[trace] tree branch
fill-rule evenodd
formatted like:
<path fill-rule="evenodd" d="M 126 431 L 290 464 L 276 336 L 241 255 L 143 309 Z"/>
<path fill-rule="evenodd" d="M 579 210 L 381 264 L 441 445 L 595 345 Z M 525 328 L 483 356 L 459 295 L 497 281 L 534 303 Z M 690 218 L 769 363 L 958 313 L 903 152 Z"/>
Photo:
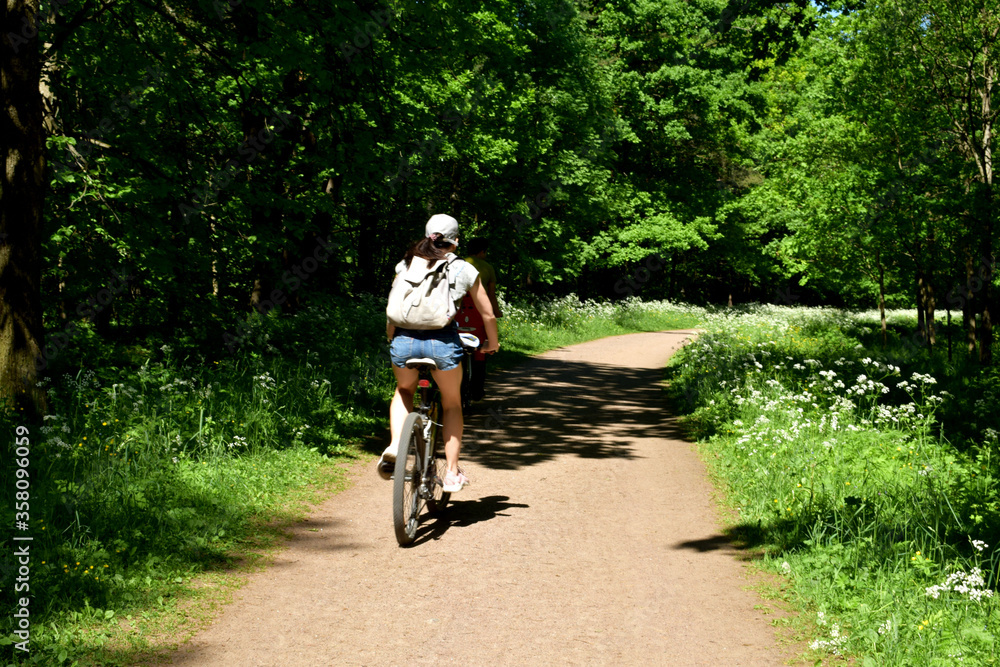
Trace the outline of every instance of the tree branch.
<path fill-rule="evenodd" d="M 49 46 L 42 55 L 42 62 L 44 63 L 56 53 L 73 33 L 78 28 L 85 23 L 98 17 L 115 4 L 116 0 L 108 0 L 91 15 L 88 15 L 92 3 L 88 0 L 84 5 L 70 20 L 66 27 L 58 31 L 54 36 Z"/>

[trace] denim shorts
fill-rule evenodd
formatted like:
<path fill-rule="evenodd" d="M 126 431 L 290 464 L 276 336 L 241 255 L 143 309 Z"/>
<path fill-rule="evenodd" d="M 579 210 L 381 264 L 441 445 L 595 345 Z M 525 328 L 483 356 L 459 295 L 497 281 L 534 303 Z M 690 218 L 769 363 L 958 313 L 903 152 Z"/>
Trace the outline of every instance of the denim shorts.
<path fill-rule="evenodd" d="M 436 363 L 439 370 L 452 370 L 460 365 L 464 352 L 458 332 L 455 328 L 449 327 L 444 329 L 434 330 L 419 330 L 397 329 L 389 349 L 392 364 L 397 367 L 404 367 L 407 360 L 413 358 L 432 358 Z"/>

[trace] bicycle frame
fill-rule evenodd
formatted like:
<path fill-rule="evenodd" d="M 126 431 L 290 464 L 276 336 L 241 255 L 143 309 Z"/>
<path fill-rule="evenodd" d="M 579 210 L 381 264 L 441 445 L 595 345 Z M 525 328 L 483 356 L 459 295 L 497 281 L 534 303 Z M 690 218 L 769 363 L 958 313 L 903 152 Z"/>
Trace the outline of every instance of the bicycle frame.
<path fill-rule="evenodd" d="M 419 413 L 423 420 L 423 452 L 419 453 L 421 480 L 418 489 L 418 496 L 425 501 L 429 498 L 433 499 L 436 471 L 433 462 L 435 455 L 435 442 L 437 438 L 437 430 L 443 426 L 437 421 L 441 418 L 441 407 L 439 397 L 439 391 L 431 376 L 429 369 L 421 368 L 418 383 L 418 390 L 420 394 L 420 405 L 415 407 L 414 411 Z"/>

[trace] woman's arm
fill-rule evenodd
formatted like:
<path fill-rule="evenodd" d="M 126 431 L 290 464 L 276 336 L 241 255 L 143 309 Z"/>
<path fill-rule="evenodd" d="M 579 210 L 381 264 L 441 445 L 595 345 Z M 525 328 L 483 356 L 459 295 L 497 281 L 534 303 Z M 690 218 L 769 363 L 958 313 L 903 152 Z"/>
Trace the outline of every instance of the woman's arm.
<path fill-rule="evenodd" d="M 482 317 L 487 338 L 487 344 L 480 351 L 486 353 L 492 353 L 497 351 L 499 347 L 496 319 L 493 310 L 488 293 L 482 285 L 479 277 L 477 277 L 469 292 L 476 307 Z"/>

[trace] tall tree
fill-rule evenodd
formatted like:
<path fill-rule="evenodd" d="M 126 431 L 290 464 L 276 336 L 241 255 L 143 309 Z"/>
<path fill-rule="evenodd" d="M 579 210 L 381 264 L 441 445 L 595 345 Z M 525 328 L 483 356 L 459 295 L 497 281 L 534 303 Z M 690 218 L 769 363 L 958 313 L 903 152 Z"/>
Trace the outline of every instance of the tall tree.
<path fill-rule="evenodd" d="M 889 66 L 911 72 L 918 94 L 932 96 L 946 123 L 940 128 L 940 136 L 957 149 L 966 159 L 965 181 L 966 195 L 964 215 L 970 225 L 970 242 L 965 251 L 968 311 L 981 315 L 982 329 L 977 335 L 975 318 L 967 318 L 970 353 L 978 342 L 980 361 L 985 365 L 992 364 L 993 321 L 993 286 L 996 258 L 993 155 L 998 109 L 992 96 L 1000 66 L 1000 4 L 995 0 L 922 0 L 907 3 L 891 0 L 883 4 L 870 4 L 868 8 L 874 14 L 869 37 L 889 54 Z M 973 289 L 974 280 L 979 289 Z"/>
<path fill-rule="evenodd" d="M 43 359 L 40 287 L 43 195 L 43 177 L 45 164 L 40 83 L 40 54 L 37 36 L 39 9 L 38 0 L 7 0 L 0 21 L 0 35 L 4 52 L 0 57 L 0 90 L 4 108 L 0 116 L 0 158 L 4 168 L 0 176 L 0 399 L 9 407 L 29 408 L 44 415 L 46 404 L 44 393 L 36 385 L 36 361 Z"/>

